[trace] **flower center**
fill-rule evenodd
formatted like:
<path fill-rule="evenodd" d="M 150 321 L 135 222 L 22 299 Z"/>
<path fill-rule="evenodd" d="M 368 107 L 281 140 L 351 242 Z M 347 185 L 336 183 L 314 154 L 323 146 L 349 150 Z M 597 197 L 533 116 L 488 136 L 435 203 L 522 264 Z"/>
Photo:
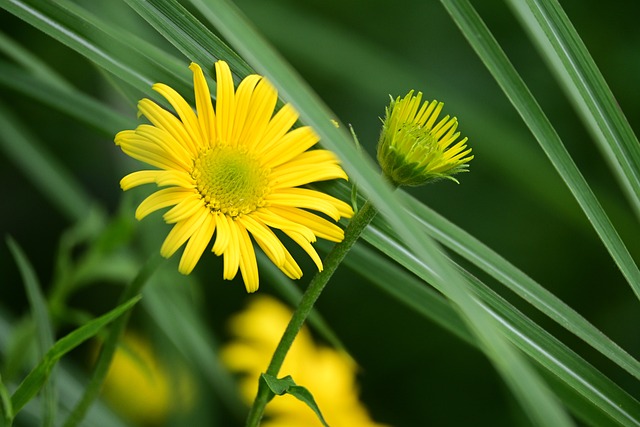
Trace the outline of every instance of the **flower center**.
<path fill-rule="evenodd" d="M 264 205 L 264 197 L 269 190 L 268 179 L 268 170 L 264 169 L 257 160 L 244 150 L 240 148 L 225 146 L 220 146 L 202 151 L 194 163 L 192 176 L 196 181 L 197 188 L 210 209 L 234 217 L 250 213 Z"/>

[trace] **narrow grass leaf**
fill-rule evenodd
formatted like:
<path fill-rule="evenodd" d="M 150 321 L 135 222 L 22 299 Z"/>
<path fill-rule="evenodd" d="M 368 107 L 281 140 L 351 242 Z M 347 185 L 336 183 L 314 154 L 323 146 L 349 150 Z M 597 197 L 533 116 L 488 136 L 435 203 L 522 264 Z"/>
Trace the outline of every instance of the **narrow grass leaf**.
<path fill-rule="evenodd" d="M 509 0 L 508 3 L 553 69 L 559 81 L 594 138 L 624 191 L 638 218 L 640 221 L 640 144 L 601 73 L 573 25 L 557 0 L 528 0 L 524 1 Z"/>
<path fill-rule="evenodd" d="M 27 70 L 33 75 L 50 86 L 54 86 L 61 90 L 73 88 L 68 82 L 52 71 L 52 69 L 43 61 L 6 35 L 0 31 L 0 51 Z"/>
<path fill-rule="evenodd" d="M 36 326 L 38 357 L 42 359 L 46 353 L 54 344 L 54 339 L 53 326 L 50 318 L 46 300 L 42 292 L 38 279 L 32 266 L 20 246 L 10 237 L 7 237 L 7 243 L 12 254 L 19 268 L 31 308 L 31 312 Z M 55 420 L 57 404 L 56 387 L 55 375 L 51 375 L 51 380 L 43 387 L 43 426 L 52 426 Z"/>
<path fill-rule="evenodd" d="M 252 73 L 252 69 L 231 49 L 181 5 L 176 0 L 125 0 L 127 4 L 187 57 L 192 60 L 202 65 L 204 69 L 211 71 L 212 64 L 219 59 L 225 60 L 230 66 L 232 72 L 239 80 Z"/>
<path fill-rule="evenodd" d="M 129 310 L 140 300 L 139 295 L 122 304 L 105 314 L 93 320 L 70 333 L 56 342 L 37 366 L 31 371 L 14 392 L 11 399 L 14 412 L 16 414 L 23 408 L 25 404 L 35 396 L 47 380 L 52 369 L 59 360 L 66 354 L 90 338 L 94 336 L 106 325 Z"/>
<path fill-rule="evenodd" d="M 640 362 L 605 335 L 573 309 L 490 248 L 434 211 L 408 195 L 402 194 L 411 213 L 423 226 L 426 232 L 445 246 L 454 251 L 483 270 L 540 311 L 571 332 L 622 368 L 635 377 L 640 380 Z M 384 230 L 389 227 L 379 224 Z"/>
<path fill-rule="evenodd" d="M 107 135 L 112 136 L 119 130 L 130 128 L 136 123 L 133 117 L 129 118 L 117 113 L 112 109 L 73 88 L 63 89 L 50 83 L 45 79 L 27 74 L 22 69 L 0 61 L 0 84 L 39 101 L 99 130 Z"/>
<path fill-rule="evenodd" d="M 69 11 L 60 7 L 53 2 L 32 2 L 28 0 L 12 0 L 2 3 L 1 7 L 66 45 L 79 52 L 112 73 L 126 76 L 126 80 L 135 83 L 142 83 L 149 87 L 155 82 L 147 76 L 141 75 L 122 61 L 108 54 L 103 46 L 99 45 L 96 41 L 86 37 L 91 33 L 82 27 L 83 23 Z M 124 45 L 123 42 L 111 41 L 119 45 Z"/>
<path fill-rule="evenodd" d="M 441 0 L 441 1 L 478 55 L 485 64 L 536 138 L 556 169 L 563 179 L 583 210 L 618 267 L 638 298 L 640 298 L 640 271 L 603 209 L 561 141 L 559 136 L 503 51 L 471 4 L 466 0 Z"/>
<path fill-rule="evenodd" d="M 278 88 L 284 99 L 290 101 L 300 112 L 302 120 L 313 126 L 320 136 L 324 146 L 332 150 L 342 159 L 345 169 L 417 256 L 433 265 L 439 274 L 433 284 L 455 302 L 464 319 L 482 344 L 481 348 L 497 369 L 527 413 L 536 425 L 572 426 L 570 419 L 532 368 L 499 333 L 495 323 L 470 295 L 466 282 L 443 255 L 430 238 L 424 238 L 417 223 L 403 210 L 403 206 L 391 189 L 378 174 L 376 168 L 362 158 L 354 146 L 349 136 L 344 130 L 335 128 L 331 122 L 331 115 L 326 107 L 267 43 L 254 30 L 236 8 L 226 1 L 218 0 L 206 2 L 191 0 L 198 9 L 256 69 L 265 74 Z"/>
<path fill-rule="evenodd" d="M 572 409 L 581 413 L 587 413 L 596 407 L 598 411 L 621 425 L 628 426 L 640 425 L 640 403 L 579 356 L 532 321 L 476 278 L 460 269 L 471 283 L 479 305 L 498 322 L 502 333 L 516 346 L 574 391 L 569 397 L 580 402 L 579 406 L 574 405 Z M 387 255 L 428 283 L 432 283 L 436 273 L 429 264 L 412 255 L 406 248 L 373 225 L 364 234 L 365 240 L 378 248 Z M 400 301 L 406 301 L 409 295 L 418 303 L 430 304 L 431 296 L 419 287 L 410 282 L 381 282 L 377 285 L 394 296 L 401 296 Z M 352 267 L 358 271 L 367 268 L 354 263 Z M 423 310 L 419 312 L 429 316 Z M 447 319 L 441 315 L 439 319 Z"/>
<path fill-rule="evenodd" d="M 0 148 L 11 161 L 24 172 L 24 177 L 35 185 L 46 198 L 72 221 L 79 220 L 87 214 L 92 200 L 84 191 L 73 177 L 47 152 L 30 132 L 22 126 L 20 120 L 12 114 L 4 104 L 0 101 Z"/>
<path fill-rule="evenodd" d="M 10 426 L 13 421 L 14 416 L 12 403 L 10 395 L 8 390 L 6 386 L 2 380 L 2 376 L 0 374 L 0 425 L 5 426 Z"/>

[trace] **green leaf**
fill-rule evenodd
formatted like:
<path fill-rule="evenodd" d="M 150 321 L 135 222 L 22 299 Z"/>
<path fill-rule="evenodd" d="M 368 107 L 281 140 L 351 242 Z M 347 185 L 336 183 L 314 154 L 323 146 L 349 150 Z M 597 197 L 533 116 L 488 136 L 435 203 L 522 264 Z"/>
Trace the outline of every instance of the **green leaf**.
<path fill-rule="evenodd" d="M 316 414 L 321 423 L 326 427 L 328 427 L 328 425 L 324 419 L 311 393 L 304 387 L 296 385 L 291 376 L 287 376 L 280 379 L 265 373 L 261 375 L 261 379 L 266 383 L 269 388 L 274 394 L 279 395 L 289 394 L 301 401 L 311 408 Z"/>
<path fill-rule="evenodd" d="M 124 81 L 146 93 L 152 94 L 151 87 L 155 82 L 162 81 L 182 92 L 191 87 L 188 69 L 180 67 L 178 62 L 173 57 L 115 25 L 105 23 L 79 6 L 66 0 L 51 2 L 42 2 L 30 0 L 14 0 L 9 3 L 3 3 L 1 7 L 25 21 L 86 57 L 93 62 Z"/>
<path fill-rule="evenodd" d="M 554 71 L 559 81 L 597 143 L 635 211 L 637 218 L 640 219 L 640 144 L 602 75 L 579 35 L 557 0 L 528 0 L 524 2 L 509 0 L 509 4 Z"/>
<path fill-rule="evenodd" d="M 629 253 L 617 232 L 566 149 L 557 133 L 523 81 L 471 4 L 466 0 L 441 0 L 443 4 L 478 55 L 485 64 L 525 122 L 576 199 L 615 262 L 638 298 L 640 298 L 640 270 Z"/>
<path fill-rule="evenodd" d="M 38 347 L 38 357 L 43 358 L 48 350 L 54 345 L 54 339 L 53 326 L 49 314 L 45 297 L 42 293 L 41 288 L 33 267 L 20 247 L 11 237 L 7 237 L 7 243 L 20 271 L 25 286 L 33 317 L 35 319 Z M 43 425 L 48 426 L 52 426 L 54 422 L 56 413 L 57 403 L 55 376 L 51 376 L 54 377 L 44 386 L 43 397 Z"/>
<path fill-rule="evenodd" d="M 67 114 L 80 121 L 88 124 L 100 130 L 111 137 L 120 130 L 134 127 L 136 123 L 133 117 L 129 118 L 117 113 L 112 109 L 99 102 L 92 99 L 78 90 L 73 89 L 62 89 L 37 76 L 32 76 L 14 66 L 0 61 L 0 84 L 28 96 Z"/>
<path fill-rule="evenodd" d="M 11 58 L 27 70 L 40 81 L 59 90 L 70 90 L 72 87 L 69 83 L 54 72 L 47 64 L 16 42 L 4 34 L 0 32 L 0 50 L 7 56 Z"/>
<path fill-rule="evenodd" d="M 640 362 L 633 357 L 604 334 L 573 309 L 490 248 L 434 211 L 407 194 L 402 194 L 412 213 L 423 226 L 426 232 L 441 243 L 477 266 L 543 313 L 587 343 L 602 354 L 635 377 L 640 380 Z M 380 222 L 376 222 L 383 230 L 388 230 L 388 226 Z"/>
<path fill-rule="evenodd" d="M 91 204 L 91 199 L 79 186 L 77 182 L 41 145 L 21 124 L 20 120 L 12 114 L 4 104 L 0 101 L 0 147 L 11 161 L 24 171 L 25 177 L 33 182 L 45 197 L 71 220 L 78 220 L 86 215 Z"/>
<path fill-rule="evenodd" d="M 136 296 L 105 314 L 93 320 L 70 333 L 56 342 L 54 346 L 49 350 L 41 361 L 27 376 L 12 395 L 11 400 L 15 415 L 23 408 L 25 404 L 35 396 L 47 380 L 53 368 L 56 364 L 64 355 L 95 335 L 105 326 L 129 310 L 140 300 L 141 296 Z"/>
<path fill-rule="evenodd" d="M 9 392 L 7 388 L 2 380 L 2 376 L 0 375 L 0 417 L 0 426 L 10 426 L 14 417 L 13 409 Z"/>
<path fill-rule="evenodd" d="M 579 414 L 590 413 L 596 409 L 599 414 L 624 425 L 630 426 L 640 424 L 640 403 L 579 356 L 519 311 L 476 278 L 461 269 L 473 285 L 474 292 L 484 310 L 497 320 L 502 333 L 520 349 L 562 382 L 563 391 L 570 390 L 568 394 L 572 402 L 581 402 L 571 407 Z M 377 255 L 361 246 L 351 253 L 346 262 L 354 269 L 403 303 L 416 308 L 417 312 L 433 320 L 471 344 L 478 346 L 478 340 L 468 333 L 468 326 L 456 319 L 459 315 L 447 303 L 443 304 L 424 283 L 406 276 L 397 266 L 386 265 L 387 272 L 381 271 L 384 265 Z M 434 272 L 430 265 L 414 257 L 407 257 L 407 249 L 373 225 L 364 234 L 365 240 L 382 250 L 387 255 L 428 283 L 434 280 Z M 384 280 L 396 276 L 405 280 Z"/>
<path fill-rule="evenodd" d="M 213 63 L 219 59 L 225 60 L 230 66 L 232 73 L 238 78 L 244 78 L 253 71 L 242 58 L 241 58 L 188 11 L 175 0 L 125 0 L 127 4 L 187 57 L 203 66 L 203 69 L 210 71 Z"/>

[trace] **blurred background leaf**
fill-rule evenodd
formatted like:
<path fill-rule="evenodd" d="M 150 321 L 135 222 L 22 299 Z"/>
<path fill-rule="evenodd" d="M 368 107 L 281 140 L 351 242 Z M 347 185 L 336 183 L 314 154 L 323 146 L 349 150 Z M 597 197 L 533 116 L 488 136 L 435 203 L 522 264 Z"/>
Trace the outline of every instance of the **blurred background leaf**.
<path fill-rule="evenodd" d="M 447 183 L 409 191 L 436 212 L 480 240 L 562 300 L 637 359 L 640 352 L 637 330 L 640 318 L 636 299 L 557 174 L 487 71 L 438 2 L 407 1 L 390 8 L 389 2 L 310 2 L 238 0 L 237 5 L 310 84 L 343 123 L 353 123 L 364 149 L 373 155 L 387 95 L 399 96 L 414 88 L 445 102 L 445 112 L 459 116 L 462 132 L 469 137 L 476 157 L 459 187 Z M 130 218 L 141 192 L 122 197 L 117 180 L 133 166 L 113 146 L 111 133 L 136 123 L 134 101 L 142 96 L 151 96 L 150 83 L 163 80 L 190 98 L 189 59 L 205 60 L 214 53 L 170 44 L 128 6 L 145 2 L 65 2 L 43 8 L 64 25 L 61 37 L 115 75 L 109 76 L 72 51 L 5 12 L 0 15 L 3 33 L 0 90 L 9 145 L 0 159 L 4 195 L 12 207 L 2 211 L 5 233 L 11 233 L 25 249 L 44 285 L 52 282 L 59 235 L 98 203 L 110 216 L 122 201 Z M 361 367 L 362 398 L 376 420 L 395 425 L 530 425 L 484 357 L 446 331 L 369 284 L 371 278 L 343 269 L 319 301 L 319 311 Z M 529 39 L 503 3 L 475 2 L 476 7 L 538 100 L 636 260 L 640 254 L 639 226 L 624 196 L 592 140 Z M 614 8 L 595 1 L 568 1 L 561 3 L 604 76 L 633 129 L 638 129 L 637 78 L 640 67 L 640 33 L 633 31 L 639 6 L 629 0 Z M 209 343 L 190 354 L 199 373 L 216 349 L 214 342 L 224 339 L 226 318 L 242 307 L 247 297 L 240 283 L 221 283 L 219 260 L 207 257 L 187 284 L 175 276 L 168 286 L 189 287 L 182 309 L 195 311 L 185 327 L 163 325 L 151 316 L 134 317 L 134 326 L 175 338 L 185 330 L 198 330 L 198 339 L 184 337 L 185 342 Z M 632 396 L 640 395 L 638 380 L 578 339 L 503 288 L 487 275 L 456 254 L 453 258 Z M 3 284 L 0 288 L 1 308 L 16 316 L 27 312 L 26 298 L 4 246 L 0 258 Z M 157 217 L 134 227 L 135 252 L 155 250 L 167 228 Z M 46 167 L 25 168 L 10 149 L 28 158 L 31 145 L 36 156 L 48 155 L 72 176 L 68 183 L 51 182 Z M 95 309 L 119 291 L 108 281 L 99 281 L 70 301 L 86 309 Z M 201 425 L 229 425 L 241 418 L 228 402 L 217 402 L 206 416 L 200 412 Z M 52 73 L 20 53 L 11 41 L 20 45 Z M 264 280 L 261 292 L 276 292 L 275 286 Z M 608 421 L 594 415 L 587 424 L 600 425 Z M 400 392 L 386 393 L 390 377 Z M 79 38 L 91 26 L 98 28 L 85 39 Z M 442 315 L 456 326 L 458 317 Z M 307 280 L 313 266 L 303 265 Z M 39 4 L 13 1 L 1 5 Z M 149 2 L 147 7 L 161 7 L 163 2 Z M 71 360 L 82 366 L 81 353 Z M 127 250 L 117 254 L 136 259 Z M 202 394 L 213 384 L 204 382 Z M 357 264 L 367 266 L 367 256 Z M 205 370 L 206 379 L 216 374 Z"/>

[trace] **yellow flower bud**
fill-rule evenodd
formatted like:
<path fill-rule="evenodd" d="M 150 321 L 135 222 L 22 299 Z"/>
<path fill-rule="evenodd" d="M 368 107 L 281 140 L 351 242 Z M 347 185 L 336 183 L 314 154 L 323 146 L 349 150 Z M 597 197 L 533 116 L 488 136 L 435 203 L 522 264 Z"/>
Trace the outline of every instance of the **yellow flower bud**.
<path fill-rule="evenodd" d="M 456 132 L 458 124 L 457 119 L 447 116 L 437 121 L 444 104 L 438 101 L 424 102 L 421 107 L 422 92 L 418 92 L 416 97 L 411 90 L 403 99 L 392 99 L 386 111 L 377 151 L 377 157 L 384 174 L 394 185 L 416 186 L 435 180 L 444 178 L 459 182 L 451 175 L 468 170 L 468 163 L 474 156 L 469 156 L 471 149 L 466 147 L 467 137 L 458 141 L 461 132 Z"/>

